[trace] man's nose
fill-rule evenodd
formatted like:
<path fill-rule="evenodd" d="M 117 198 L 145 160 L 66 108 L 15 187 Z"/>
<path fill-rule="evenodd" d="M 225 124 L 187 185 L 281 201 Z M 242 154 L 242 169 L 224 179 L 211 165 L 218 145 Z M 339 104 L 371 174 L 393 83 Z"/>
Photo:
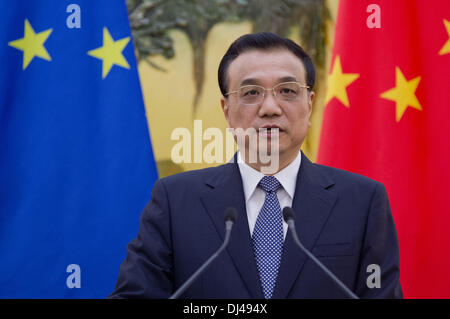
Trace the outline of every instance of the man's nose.
<path fill-rule="evenodd" d="M 263 100 L 258 111 L 258 115 L 261 117 L 267 116 L 268 117 L 274 116 L 278 116 L 282 114 L 282 111 L 280 106 L 274 94 L 273 90 L 266 90 L 264 96 Z"/>

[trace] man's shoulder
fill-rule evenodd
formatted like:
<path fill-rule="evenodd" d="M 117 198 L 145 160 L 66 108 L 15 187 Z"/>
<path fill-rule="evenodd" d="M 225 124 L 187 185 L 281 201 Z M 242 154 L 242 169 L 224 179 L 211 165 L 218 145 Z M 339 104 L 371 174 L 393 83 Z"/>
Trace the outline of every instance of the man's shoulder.
<path fill-rule="evenodd" d="M 336 185 L 344 184 L 345 185 L 352 185 L 360 187 L 363 186 L 371 188 L 384 185 L 376 180 L 366 176 L 346 170 L 324 165 L 314 163 L 313 165 L 318 171 L 327 176 L 336 183 Z"/>
<path fill-rule="evenodd" d="M 206 183 L 211 179 L 219 175 L 225 174 L 233 167 L 229 166 L 234 164 L 231 163 L 227 163 L 222 165 L 200 169 L 192 170 L 179 173 L 164 177 L 158 180 L 162 183 L 169 186 L 176 185 L 189 185 L 201 183 L 203 182 Z"/>
<path fill-rule="evenodd" d="M 327 176 L 328 183 L 325 184 L 321 183 L 323 188 L 337 195 L 342 200 L 356 205 L 358 203 L 365 205 L 372 202 L 376 198 L 387 198 L 387 192 L 384 184 L 369 177 L 342 169 L 318 164 L 313 164 L 316 170 L 320 172 L 322 175 Z"/>

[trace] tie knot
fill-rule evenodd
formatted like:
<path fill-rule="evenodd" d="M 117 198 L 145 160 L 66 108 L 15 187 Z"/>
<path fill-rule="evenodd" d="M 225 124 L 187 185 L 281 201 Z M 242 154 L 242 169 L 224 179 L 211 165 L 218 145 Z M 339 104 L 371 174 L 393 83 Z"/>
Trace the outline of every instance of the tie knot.
<path fill-rule="evenodd" d="M 259 185 L 265 192 L 269 192 L 270 193 L 278 190 L 281 186 L 280 182 L 274 177 L 272 176 L 265 176 L 260 180 Z"/>

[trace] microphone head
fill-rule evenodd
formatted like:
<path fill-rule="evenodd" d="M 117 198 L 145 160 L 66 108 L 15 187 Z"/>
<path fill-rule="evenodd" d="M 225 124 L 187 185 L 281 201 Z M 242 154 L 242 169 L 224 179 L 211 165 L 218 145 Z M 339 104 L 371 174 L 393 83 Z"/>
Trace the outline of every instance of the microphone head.
<path fill-rule="evenodd" d="M 289 220 L 294 220 L 295 218 L 294 212 L 292 208 L 290 207 L 284 207 L 282 211 L 284 221 L 285 221 L 287 224 Z"/>
<path fill-rule="evenodd" d="M 232 221 L 234 224 L 236 220 L 238 214 L 236 209 L 233 207 L 227 207 L 225 211 L 225 222 L 230 221 Z"/>

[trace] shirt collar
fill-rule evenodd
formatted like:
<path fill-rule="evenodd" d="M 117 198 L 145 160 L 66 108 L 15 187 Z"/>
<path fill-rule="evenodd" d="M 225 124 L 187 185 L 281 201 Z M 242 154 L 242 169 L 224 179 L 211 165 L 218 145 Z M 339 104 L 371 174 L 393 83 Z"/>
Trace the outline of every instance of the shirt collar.
<path fill-rule="evenodd" d="M 295 191 L 297 181 L 297 177 L 298 173 L 301 163 L 301 153 L 300 150 L 295 159 L 287 166 L 273 176 L 277 178 L 280 183 L 291 198 L 293 198 Z M 241 175 L 243 183 L 243 187 L 246 203 L 250 197 L 251 197 L 259 182 L 264 175 L 260 172 L 249 166 L 242 158 L 238 150 L 237 161 Z"/>

